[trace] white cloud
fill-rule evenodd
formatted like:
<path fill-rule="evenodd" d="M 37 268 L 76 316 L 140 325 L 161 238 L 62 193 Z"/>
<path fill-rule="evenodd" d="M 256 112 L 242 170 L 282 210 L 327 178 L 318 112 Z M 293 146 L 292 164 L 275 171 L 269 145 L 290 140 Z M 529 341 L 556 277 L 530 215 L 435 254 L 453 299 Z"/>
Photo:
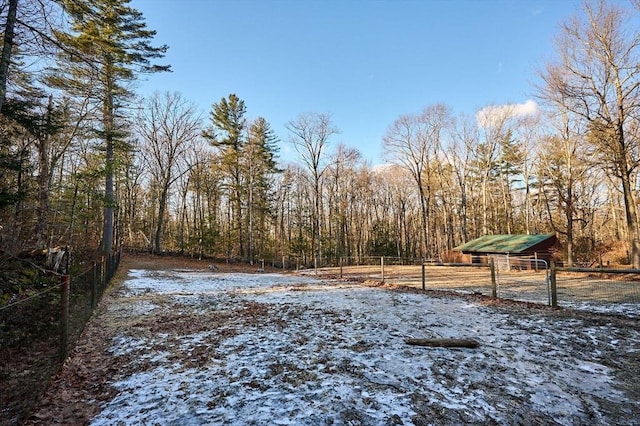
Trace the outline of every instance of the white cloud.
<path fill-rule="evenodd" d="M 482 108 L 476 115 L 477 123 L 483 128 L 494 126 L 509 119 L 527 116 L 534 115 L 538 112 L 538 107 L 535 101 L 531 100 L 527 100 L 525 103 L 519 104 L 514 104 L 492 105 Z"/>

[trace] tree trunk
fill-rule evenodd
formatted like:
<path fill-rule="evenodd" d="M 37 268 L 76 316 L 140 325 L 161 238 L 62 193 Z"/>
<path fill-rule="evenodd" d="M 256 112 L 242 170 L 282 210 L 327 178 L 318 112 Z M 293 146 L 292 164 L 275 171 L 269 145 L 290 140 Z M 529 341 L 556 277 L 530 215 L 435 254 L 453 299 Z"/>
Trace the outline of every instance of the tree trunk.
<path fill-rule="evenodd" d="M 488 213 L 487 190 L 487 179 L 484 175 L 481 183 L 482 189 L 482 211 L 483 209 L 482 223 L 483 235 L 488 235 L 488 216 L 487 218 Z"/>
<path fill-rule="evenodd" d="M 573 232 L 574 212 L 573 199 L 573 182 L 570 177 L 567 192 L 567 199 L 565 205 L 565 215 L 567 223 L 566 231 L 567 243 L 567 263 L 569 267 L 572 267 L 574 262 L 573 255 L 574 246 L 573 241 L 574 237 Z M 569 169 L 569 173 L 571 173 L 571 169 Z"/>
<path fill-rule="evenodd" d="M 188 228 L 187 200 L 190 177 L 187 177 L 187 180 L 184 184 L 183 190 L 181 196 L 181 203 L 180 226 L 179 238 L 180 254 L 182 255 L 184 254 L 185 246 L 185 234 Z"/>
<path fill-rule="evenodd" d="M 628 236 L 631 248 L 631 257 L 632 267 L 635 269 L 640 269 L 640 240 L 638 236 L 638 230 L 636 208 L 635 201 L 631 189 L 631 185 L 628 173 L 623 173 L 622 182 L 625 208 L 628 230 Z"/>
<path fill-rule="evenodd" d="M 6 87 L 8 76 L 8 69 L 9 69 L 14 42 L 14 31 L 17 13 L 18 0 L 8 0 L 8 8 L 7 17 L 3 39 L 2 55 L 0 59 L 0 110 L 1 112 L 6 96 Z"/>
<path fill-rule="evenodd" d="M 49 155 L 50 141 L 48 131 L 45 131 L 36 142 L 38 151 L 38 201 L 36 231 L 36 249 L 43 249 L 48 247 L 48 227 L 50 180 L 50 168 Z M 48 125 L 51 119 L 52 103 L 52 99 L 50 96 L 46 114 L 45 121 Z"/>
<path fill-rule="evenodd" d="M 422 239 L 421 243 L 420 254 L 421 258 L 425 258 L 428 254 L 427 252 L 429 243 L 428 238 L 428 216 L 424 190 L 422 187 L 422 182 L 419 178 L 418 182 L 419 188 L 419 193 L 421 212 L 421 229 Z"/>
<path fill-rule="evenodd" d="M 156 253 L 161 253 L 162 249 L 162 231 L 164 224 L 164 218 L 166 209 L 168 193 L 168 188 L 169 184 L 165 182 L 161 191 L 159 202 L 157 221 L 156 229 L 154 237 L 154 242 L 153 251 Z"/>
<path fill-rule="evenodd" d="M 113 61 L 107 54 L 106 63 L 107 63 L 105 72 L 107 84 L 103 107 L 103 122 L 106 148 L 105 169 L 105 187 L 102 248 L 105 255 L 110 255 L 113 248 L 114 220 L 114 169 L 115 165 L 114 144 L 115 121 L 113 101 L 115 86 L 111 65 Z"/>

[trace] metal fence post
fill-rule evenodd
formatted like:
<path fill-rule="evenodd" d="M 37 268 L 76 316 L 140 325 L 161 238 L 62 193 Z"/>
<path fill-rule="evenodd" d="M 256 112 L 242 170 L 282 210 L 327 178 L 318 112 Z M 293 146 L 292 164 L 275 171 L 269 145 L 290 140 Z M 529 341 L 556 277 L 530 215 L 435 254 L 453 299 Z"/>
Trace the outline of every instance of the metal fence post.
<path fill-rule="evenodd" d="M 381 256 L 381 280 L 384 284 L 385 278 L 385 269 L 384 260 L 384 256 Z"/>
<path fill-rule="evenodd" d="M 490 263 L 491 282 L 492 284 L 492 296 L 493 298 L 497 298 L 497 287 L 496 272 L 494 259 L 492 258 L 489 263 Z"/>
<path fill-rule="evenodd" d="M 422 266 L 422 288 L 424 292 L 426 289 L 426 268 L 424 262 L 423 262 L 421 266 Z"/>
<path fill-rule="evenodd" d="M 61 306 L 60 329 L 60 345 L 59 356 L 62 362 L 67 356 L 69 337 L 69 317 L 70 309 L 69 311 L 70 293 L 70 275 L 61 275 Z"/>
<path fill-rule="evenodd" d="M 339 263 L 340 269 L 340 279 L 344 278 L 343 277 L 343 257 L 340 257 Z"/>
<path fill-rule="evenodd" d="M 551 262 L 550 275 L 550 280 L 551 302 L 551 306 L 553 307 L 557 307 L 557 292 L 556 271 L 556 267 L 555 262 Z"/>

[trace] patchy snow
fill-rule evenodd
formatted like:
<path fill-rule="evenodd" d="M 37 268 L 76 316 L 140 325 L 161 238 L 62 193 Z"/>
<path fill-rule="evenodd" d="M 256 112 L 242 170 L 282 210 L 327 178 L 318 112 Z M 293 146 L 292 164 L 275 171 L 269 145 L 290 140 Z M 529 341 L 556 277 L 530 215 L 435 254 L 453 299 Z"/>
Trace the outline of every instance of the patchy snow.
<path fill-rule="evenodd" d="M 632 318 L 640 318 L 640 303 L 633 304 L 633 303 L 598 302 L 586 302 L 560 301 L 559 306 L 582 311 L 606 314 L 614 314 L 623 315 Z"/>
<path fill-rule="evenodd" d="M 185 270 L 166 272 L 134 270 L 110 308 L 128 326 L 121 326 L 112 341 L 111 353 L 123 367 L 111 384 L 119 392 L 90 423 L 94 425 L 134 424 L 198 425 L 202 424 L 255 425 L 341 424 L 350 425 L 493 423 L 500 424 L 640 424 L 640 402 L 628 393 L 638 391 L 635 383 L 620 384 L 625 360 L 638 357 L 640 331 L 574 319 L 558 318 L 538 313 L 511 315 L 500 310 L 455 298 L 431 298 L 421 294 L 393 291 L 298 275 L 217 273 Z M 425 348 L 405 344 L 406 337 L 473 338 L 481 342 L 478 349 Z"/>

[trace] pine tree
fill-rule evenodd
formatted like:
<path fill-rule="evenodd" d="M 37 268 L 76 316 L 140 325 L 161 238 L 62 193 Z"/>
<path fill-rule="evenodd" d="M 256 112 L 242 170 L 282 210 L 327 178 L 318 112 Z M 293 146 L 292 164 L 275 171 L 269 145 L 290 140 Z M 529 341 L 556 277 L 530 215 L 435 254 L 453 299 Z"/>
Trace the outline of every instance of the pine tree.
<path fill-rule="evenodd" d="M 243 151 L 243 169 L 246 177 L 248 196 L 247 213 L 248 229 L 248 256 L 251 260 L 255 254 L 255 247 L 259 249 L 258 255 L 265 248 L 266 220 L 271 204 L 269 189 L 272 185 L 272 174 L 279 172 L 276 161 L 277 145 L 278 140 L 268 122 L 264 118 L 260 117 L 249 124 L 246 146 Z"/>
<path fill-rule="evenodd" d="M 241 163 L 242 150 L 246 142 L 244 135 L 246 124 L 245 114 L 246 110 L 244 101 L 234 94 L 229 94 L 228 99 L 222 98 L 219 103 L 214 103 L 210 115 L 211 127 L 202 135 L 210 141 L 211 145 L 219 150 L 221 155 L 222 167 L 225 173 L 229 202 L 232 208 L 232 217 L 227 234 L 229 239 L 228 245 L 235 240 L 238 244 L 238 253 L 241 257 L 245 257 L 242 212 L 242 204 L 245 193 Z"/>
<path fill-rule="evenodd" d="M 122 107 L 132 100 L 133 95 L 128 86 L 141 73 L 169 71 L 169 66 L 157 65 L 151 61 L 164 56 L 168 46 L 153 47 L 150 43 L 156 32 L 147 28 L 141 12 L 129 7 L 130 0 L 62 0 L 61 2 L 71 21 L 71 33 L 56 32 L 56 36 L 66 47 L 59 57 L 57 70 L 51 79 L 52 84 L 76 96 L 89 96 L 98 112 L 96 116 L 95 135 L 102 142 L 105 155 L 104 170 L 105 179 L 102 248 L 107 255 L 112 251 L 114 232 L 114 184 L 116 151 L 127 148 L 124 142 L 126 134 L 123 124 Z"/>

